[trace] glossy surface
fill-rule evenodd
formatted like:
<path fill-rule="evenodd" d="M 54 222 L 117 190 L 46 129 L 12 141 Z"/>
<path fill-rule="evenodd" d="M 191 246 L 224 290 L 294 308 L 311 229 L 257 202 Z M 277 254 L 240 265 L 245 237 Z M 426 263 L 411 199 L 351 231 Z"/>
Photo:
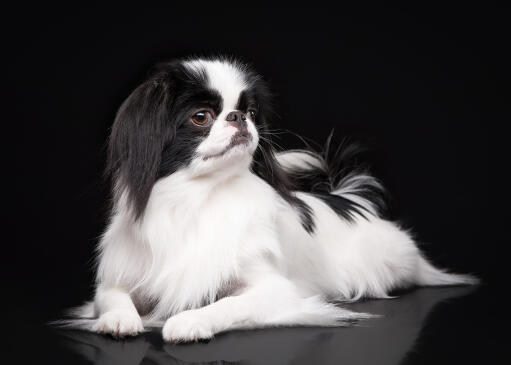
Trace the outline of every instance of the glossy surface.
<path fill-rule="evenodd" d="M 209 342 L 186 344 L 167 344 L 162 341 L 159 331 L 155 330 L 138 337 L 126 340 L 115 340 L 108 337 L 80 331 L 58 330 L 41 325 L 18 326 L 16 348 L 10 347 L 19 363 L 51 363 L 135 365 L 140 364 L 305 364 L 372 364 L 481 363 L 496 359 L 502 349 L 498 344 L 505 339 L 497 334 L 498 323 L 490 321 L 495 312 L 487 310 L 484 299 L 490 289 L 483 287 L 458 287 L 454 288 L 423 288 L 400 294 L 397 298 L 388 300 L 372 300 L 350 305 L 353 309 L 382 315 L 383 317 L 362 322 L 355 326 L 347 328 L 284 328 L 233 332 L 221 334 Z"/>

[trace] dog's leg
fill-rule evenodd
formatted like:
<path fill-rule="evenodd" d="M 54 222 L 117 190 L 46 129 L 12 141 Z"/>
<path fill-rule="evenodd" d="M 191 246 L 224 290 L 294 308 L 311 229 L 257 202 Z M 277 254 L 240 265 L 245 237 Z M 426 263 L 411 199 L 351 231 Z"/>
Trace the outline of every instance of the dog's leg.
<path fill-rule="evenodd" d="M 355 313 L 326 302 L 318 296 L 306 296 L 300 295 L 297 288 L 292 282 L 281 276 L 274 274 L 260 278 L 254 283 L 249 284 L 240 294 L 223 298 L 216 302 L 201 308 L 182 312 L 168 319 L 163 328 L 163 336 L 166 341 L 175 342 L 184 342 L 210 338 L 216 333 L 232 329 L 264 327 L 269 326 L 294 326 L 298 325 L 331 326 L 341 326 L 352 320 L 371 317 L 363 313 Z"/>
<path fill-rule="evenodd" d="M 99 333 L 110 334 L 116 337 L 133 336 L 143 331 L 143 327 L 141 319 L 129 294 L 122 290 L 115 288 L 105 288 L 99 287 L 97 290 L 94 303 L 96 312 L 98 313 L 99 317 L 93 326 L 92 330 Z"/>

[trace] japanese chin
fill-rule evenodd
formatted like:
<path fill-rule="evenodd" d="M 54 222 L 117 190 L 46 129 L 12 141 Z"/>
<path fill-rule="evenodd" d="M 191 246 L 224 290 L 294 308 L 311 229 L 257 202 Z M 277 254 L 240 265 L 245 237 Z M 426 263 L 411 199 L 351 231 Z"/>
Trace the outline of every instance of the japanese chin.
<path fill-rule="evenodd" d="M 277 152 L 272 146 L 268 125 L 271 112 L 271 96 L 261 77 L 240 61 L 224 58 L 176 60 L 158 65 L 150 77 L 133 91 L 119 109 L 110 135 L 107 170 L 113 181 L 113 203 L 109 225 L 99 243 L 97 262 L 97 279 L 94 299 L 74 311 L 68 325 L 118 337 L 137 335 L 150 327 L 161 326 L 164 339 L 172 343 L 208 339 L 222 331 L 273 326 L 341 326 L 372 315 L 348 310 L 338 304 L 363 298 L 388 298 L 390 290 L 418 285 L 423 286 L 472 284 L 478 281 L 473 276 L 448 273 L 433 266 L 420 251 L 410 234 L 380 215 L 382 189 L 378 181 L 346 160 L 349 151 L 322 154 L 308 149 Z"/>

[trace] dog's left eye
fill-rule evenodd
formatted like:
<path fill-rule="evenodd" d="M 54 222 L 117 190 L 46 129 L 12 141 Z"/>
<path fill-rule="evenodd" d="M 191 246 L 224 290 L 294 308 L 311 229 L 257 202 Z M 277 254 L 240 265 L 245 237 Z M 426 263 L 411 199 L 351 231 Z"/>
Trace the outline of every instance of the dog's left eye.
<path fill-rule="evenodd" d="M 254 123 L 256 119 L 256 111 L 254 110 L 248 110 L 247 114 L 248 114 L 249 117 Z"/>
<path fill-rule="evenodd" d="M 207 111 L 200 111 L 195 114 L 191 117 L 191 121 L 195 124 L 201 126 L 203 126 L 210 123 L 213 119 L 211 112 Z"/>

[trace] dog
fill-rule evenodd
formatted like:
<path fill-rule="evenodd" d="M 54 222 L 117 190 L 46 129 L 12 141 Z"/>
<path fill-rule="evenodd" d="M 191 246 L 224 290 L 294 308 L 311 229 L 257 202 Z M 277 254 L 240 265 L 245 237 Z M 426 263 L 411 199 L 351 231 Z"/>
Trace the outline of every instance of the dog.
<path fill-rule="evenodd" d="M 381 208 L 383 188 L 376 178 L 349 164 L 350 148 L 324 155 L 308 148 L 276 152 L 268 127 L 272 112 L 272 98 L 268 87 L 261 77 L 248 66 L 234 59 L 218 57 L 182 59 L 159 64 L 148 78 L 130 94 L 118 111 L 109 139 L 107 172 L 112 179 L 113 202 L 109 223 L 99 243 L 97 261 L 97 279 L 94 299 L 72 312 L 68 325 L 118 337 L 137 335 L 150 327 L 161 326 L 164 341 L 183 342 L 209 339 L 222 331 L 279 326 L 343 326 L 372 316 L 344 309 L 339 303 L 355 301 L 361 298 L 388 298 L 393 289 L 422 286 L 476 284 L 478 279 L 470 275 L 453 274 L 435 267 L 427 260 L 410 234 L 395 223 L 382 218 Z"/>

